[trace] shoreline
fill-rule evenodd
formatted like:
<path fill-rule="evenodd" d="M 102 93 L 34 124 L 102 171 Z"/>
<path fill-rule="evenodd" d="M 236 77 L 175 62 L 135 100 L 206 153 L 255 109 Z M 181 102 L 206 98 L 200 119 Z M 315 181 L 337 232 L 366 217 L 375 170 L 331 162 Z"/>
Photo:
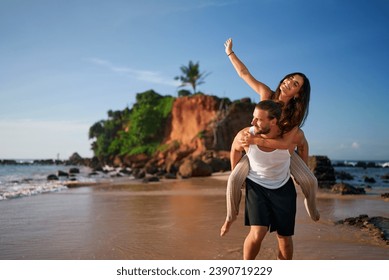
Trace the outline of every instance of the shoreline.
<path fill-rule="evenodd" d="M 383 228 L 383 224 L 387 225 L 386 219 L 389 219 L 389 217 L 378 216 L 370 217 L 367 214 L 361 213 L 355 216 L 345 217 L 339 220 L 333 221 L 334 225 L 345 224 L 349 226 L 355 226 L 362 230 L 367 230 L 371 235 L 371 237 L 378 240 L 378 242 L 382 241 L 386 242 L 386 245 L 389 245 L 389 240 L 387 237 L 389 233 L 389 227 Z M 165 184 L 171 182 L 179 182 L 183 180 L 189 180 L 192 178 L 182 179 L 162 179 L 156 182 L 144 182 L 140 179 L 133 179 L 130 181 L 126 178 L 117 178 L 98 182 L 69 181 L 64 183 L 64 185 L 69 188 L 92 187 L 100 187 L 117 186 L 117 187 L 129 185 L 150 184 L 154 185 Z M 348 194 L 344 195 L 337 193 L 331 192 L 331 190 L 319 189 L 317 195 L 317 199 L 351 200 L 353 201 L 358 200 L 382 200 L 388 203 L 389 198 L 381 198 L 380 195 L 383 191 L 370 192 L 360 195 L 356 195 Z M 366 221 L 363 225 L 354 222 L 350 222 L 350 220 L 358 220 L 361 216 L 366 216 L 369 218 L 382 218 L 386 220 L 377 224 L 371 224 Z M 231 172 L 231 171 L 225 172 L 214 172 L 209 178 L 222 181 L 225 185 Z M 209 177 L 201 177 L 205 179 Z M 241 203 L 244 203 L 243 199 Z M 382 236 L 379 235 L 380 232 Z"/>
<path fill-rule="evenodd" d="M 225 187 L 229 172 L 224 172 L 208 177 L 198 177 L 187 179 L 165 179 L 158 182 L 142 183 L 133 181 L 127 182 L 122 179 L 85 186 L 80 185 L 57 192 L 18 199 L 5 200 L 0 203 L 2 234 L 0 245 L 0 259 L 18 260 L 23 259 L 62 259 L 113 260 L 117 259 L 160 260 L 184 260 L 199 259 L 238 260 L 242 258 L 242 247 L 248 228 L 243 225 L 244 209 L 244 199 L 241 203 L 240 214 L 225 237 L 218 236 L 226 215 L 225 196 Z M 368 231 L 358 229 L 348 225 L 335 225 L 336 221 L 343 218 L 365 214 L 372 216 L 387 213 L 387 201 L 370 197 L 360 198 L 329 195 L 320 192 L 318 196 L 318 206 L 321 213 L 321 220 L 315 223 L 310 219 L 305 211 L 301 192 L 298 187 L 296 229 L 294 239 L 295 249 L 294 260 L 345 260 L 365 259 L 376 260 L 389 259 L 389 251 L 384 241 L 372 238 Z M 274 234 L 267 234 L 257 259 L 275 260 L 276 255 L 276 239 Z"/>

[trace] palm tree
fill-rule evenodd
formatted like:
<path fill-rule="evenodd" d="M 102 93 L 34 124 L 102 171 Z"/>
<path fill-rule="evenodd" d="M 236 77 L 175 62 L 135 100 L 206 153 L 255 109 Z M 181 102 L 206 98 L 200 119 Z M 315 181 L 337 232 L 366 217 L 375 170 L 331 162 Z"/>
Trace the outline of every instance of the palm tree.
<path fill-rule="evenodd" d="M 180 69 L 183 75 L 181 76 L 177 76 L 176 75 L 175 80 L 180 80 L 181 82 L 180 88 L 181 87 L 185 87 L 183 86 L 191 85 L 193 89 L 193 92 L 195 95 L 196 91 L 196 87 L 199 85 L 204 83 L 204 79 L 211 73 L 200 73 L 199 68 L 199 63 L 198 61 L 195 65 L 192 61 L 189 61 L 189 65 L 187 66 L 181 66 Z"/>

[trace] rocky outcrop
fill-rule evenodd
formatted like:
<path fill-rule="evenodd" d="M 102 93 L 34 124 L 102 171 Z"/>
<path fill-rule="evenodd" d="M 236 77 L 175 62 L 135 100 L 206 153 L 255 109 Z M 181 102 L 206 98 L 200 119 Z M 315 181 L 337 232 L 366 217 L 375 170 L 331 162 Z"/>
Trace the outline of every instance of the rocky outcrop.
<path fill-rule="evenodd" d="M 178 175 L 184 177 L 189 176 L 207 176 L 210 170 L 216 172 L 230 170 L 229 151 L 235 135 L 243 128 L 251 125 L 252 115 L 255 105 L 249 98 L 232 102 L 226 98 L 222 99 L 215 96 L 196 94 L 175 99 L 172 108 L 171 115 L 167 121 L 164 133 L 164 139 L 161 144 L 158 152 L 151 156 L 146 154 L 130 155 L 117 155 L 108 159 L 100 160 L 100 164 L 93 163 L 100 169 L 105 165 L 130 168 L 134 170 L 142 169 L 147 174 L 157 174 L 161 177 L 173 178 Z M 77 156 L 71 157 L 74 163 L 80 162 Z M 188 170 L 189 162 L 196 165 Z M 180 167 L 185 163 L 186 167 Z"/>
<path fill-rule="evenodd" d="M 364 188 L 356 187 L 346 183 L 338 183 L 334 185 L 333 185 L 331 190 L 333 191 L 331 192 L 339 193 L 343 195 L 352 194 L 350 195 L 366 194 L 366 192 Z"/>
<path fill-rule="evenodd" d="M 212 170 L 211 166 L 207 164 L 199 158 L 191 159 L 193 158 L 188 158 L 183 161 L 179 168 L 179 173 L 183 178 L 194 177 L 198 177 L 211 176 L 212 174 Z"/>
<path fill-rule="evenodd" d="M 309 158 L 308 165 L 310 169 L 314 174 L 318 181 L 319 188 L 321 188 L 330 189 L 335 183 L 336 182 L 335 173 L 334 169 L 330 160 L 327 156 L 310 156 Z"/>
<path fill-rule="evenodd" d="M 389 218 L 378 216 L 369 218 L 369 216 L 367 215 L 360 215 L 357 217 L 353 217 L 347 218 L 343 220 L 337 221 L 336 224 L 342 224 L 354 226 L 359 227 L 359 228 L 368 230 L 374 237 L 381 239 L 385 241 L 388 246 L 389 244 Z"/>
<path fill-rule="evenodd" d="M 232 103 L 227 99 L 221 99 L 215 96 L 203 95 L 194 95 L 185 97 L 177 98 L 173 105 L 170 128 L 168 130 L 168 135 L 163 144 L 170 145 L 179 145 L 181 150 L 195 155 L 210 150 L 229 150 L 234 138 L 238 131 L 250 125 L 255 104 L 251 103 L 250 99 L 246 99 Z"/>
<path fill-rule="evenodd" d="M 250 99 L 238 101 L 232 103 L 228 100 L 206 95 L 195 95 L 176 99 L 173 106 L 171 120 L 168 126 L 166 139 L 162 145 L 167 148 L 163 151 L 159 152 L 142 165 L 146 166 L 152 164 L 158 169 L 167 173 L 174 174 L 179 173 L 182 177 L 195 176 L 208 176 L 209 172 L 214 172 L 230 170 L 229 155 L 229 151 L 235 135 L 242 129 L 250 125 L 255 104 L 251 103 Z M 127 167 L 130 161 L 132 166 L 134 162 L 132 159 L 126 162 Z M 194 166 L 189 167 L 190 163 Z"/>

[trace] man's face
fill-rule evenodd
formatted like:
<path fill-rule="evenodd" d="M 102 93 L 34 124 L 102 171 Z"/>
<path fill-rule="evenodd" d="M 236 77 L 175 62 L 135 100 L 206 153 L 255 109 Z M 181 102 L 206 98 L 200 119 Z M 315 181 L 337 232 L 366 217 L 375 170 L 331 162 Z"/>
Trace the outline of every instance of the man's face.
<path fill-rule="evenodd" d="M 258 134 L 268 134 L 270 131 L 271 130 L 270 125 L 270 121 L 268 117 L 268 112 L 263 110 L 257 109 L 257 107 L 254 111 L 253 115 L 253 119 L 251 123 L 255 128 L 255 133 Z"/>

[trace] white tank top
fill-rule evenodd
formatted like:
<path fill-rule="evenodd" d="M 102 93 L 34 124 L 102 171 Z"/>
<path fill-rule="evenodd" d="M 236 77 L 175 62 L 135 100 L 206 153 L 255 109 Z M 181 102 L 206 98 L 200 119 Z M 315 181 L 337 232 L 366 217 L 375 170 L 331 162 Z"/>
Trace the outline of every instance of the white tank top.
<path fill-rule="evenodd" d="M 247 154 L 250 163 L 250 167 L 248 177 L 249 179 L 266 188 L 272 189 L 276 189 L 281 187 L 289 180 L 290 176 L 290 154 L 288 149 L 283 150 L 277 149 L 271 152 L 265 152 L 259 149 L 257 145 L 250 145 Z M 250 132 L 253 133 L 253 128 L 250 128 Z"/>

